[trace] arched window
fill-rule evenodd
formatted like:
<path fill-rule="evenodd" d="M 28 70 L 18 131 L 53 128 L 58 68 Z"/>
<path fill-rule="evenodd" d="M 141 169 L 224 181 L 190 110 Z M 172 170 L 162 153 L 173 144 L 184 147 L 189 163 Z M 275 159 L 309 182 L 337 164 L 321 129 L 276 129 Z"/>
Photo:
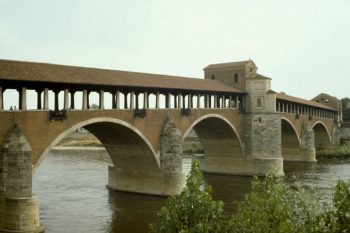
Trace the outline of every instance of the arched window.
<path fill-rule="evenodd" d="M 238 83 L 238 73 L 235 73 L 234 76 L 234 82 L 237 83 Z"/>

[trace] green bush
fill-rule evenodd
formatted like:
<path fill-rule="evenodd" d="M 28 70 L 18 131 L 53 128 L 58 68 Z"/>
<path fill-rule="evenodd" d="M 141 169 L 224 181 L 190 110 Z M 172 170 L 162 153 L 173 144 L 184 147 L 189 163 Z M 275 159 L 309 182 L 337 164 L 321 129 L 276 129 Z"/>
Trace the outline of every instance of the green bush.
<path fill-rule="evenodd" d="M 253 178 L 252 183 L 252 192 L 246 195 L 245 200 L 239 204 L 237 212 L 232 217 L 228 225 L 227 232 L 238 233 L 265 233 L 272 232 L 285 233 L 310 232 L 313 227 L 313 223 L 315 222 L 320 211 L 318 202 L 312 195 L 310 191 L 303 188 L 297 183 L 292 186 L 288 185 L 284 180 L 270 173 L 267 174 L 265 179 L 261 180 L 256 177 Z"/>
<path fill-rule="evenodd" d="M 244 233 L 345 233 L 350 232 L 350 182 L 338 181 L 333 198 L 333 205 L 319 202 L 317 197 L 317 193 L 311 189 L 304 188 L 297 182 L 292 183 L 292 185 L 288 184 L 284 178 L 274 176 L 272 173 L 268 173 L 264 179 L 260 179 L 255 176 L 252 180 L 252 189 L 251 193 L 246 194 L 244 201 L 240 202 L 237 210 L 227 221 L 223 220 L 223 203 L 212 199 L 210 186 L 203 186 L 203 176 L 199 170 L 199 162 L 195 160 L 192 164 L 192 168 L 187 180 L 187 185 L 179 196 L 169 197 L 166 208 L 165 206 L 159 211 L 157 222 L 150 225 L 150 231 L 155 233 L 162 232 L 173 233 L 177 232 L 186 233 L 207 233 L 211 232 Z"/>
<path fill-rule="evenodd" d="M 332 147 L 316 151 L 316 157 L 319 158 L 350 158 L 350 145 L 343 145 L 345 146 L 335 147 L 332 148 Z"/>
<path fill-rule="evenodd" d="M 199 161 L 194 161 L 190 172 L 187 178 L 187 184 L 179 196 L 172 196 L 168 198 L 167 206 L 162 208 L 158 213 L 157 222 L 150 225 L 150 232 L 155 233 L 179 233 L 177 232 L 186 233 L 208 233 L 221 232 L 223 207 L 223 203 L 220 201 L 216 201 L 212 199 L 210 186 L 203 186 L 203 176 L 199 169 Z"/>
<path fill-rule="evenodd" d="M 333 198 L 333 208 L 325 213 L 320 215 L 318 218 L 318 221 L 314 228 L 313 232 L 320 232 L 329 233 L 327 232 L 336 233 L 345 233 L 350 232 L 350 182 L 345 182 L 340 180 L 337 183 L 335 192 Z"/>

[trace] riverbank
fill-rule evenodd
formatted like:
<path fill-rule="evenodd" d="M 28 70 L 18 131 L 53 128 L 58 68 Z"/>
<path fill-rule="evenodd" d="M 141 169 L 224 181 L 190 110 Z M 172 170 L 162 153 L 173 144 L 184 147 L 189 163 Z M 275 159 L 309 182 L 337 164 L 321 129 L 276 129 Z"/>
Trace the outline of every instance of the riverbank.
<path fill-rule="evenodd" d="M 345 146 L 335 147 L 331 147 L 320 150 L 316 152 L 316 157 L 322 159 L 350 159 L 350 145 L 343 145 Z"/>

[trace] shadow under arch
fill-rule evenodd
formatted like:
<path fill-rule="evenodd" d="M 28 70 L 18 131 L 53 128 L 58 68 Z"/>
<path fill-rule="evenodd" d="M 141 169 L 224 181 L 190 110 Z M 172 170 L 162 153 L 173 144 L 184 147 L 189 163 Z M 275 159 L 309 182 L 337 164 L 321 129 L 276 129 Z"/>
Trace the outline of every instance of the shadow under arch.
<path fill-rule="evenodd" d="M 292 123 L 286 118 L 282 117 L 281 120 L 281 142 L 282 156 L 284 160 L 297 160 L 298 156 L 299 158 L 301 154 L 301 142 L 300 137 L 297 131 Z"/>
<path fill-rule="evenodd" d="M 204 159 L 202 166 L 202 169 L 207 172 L 222 173 L 232 173 L 232 164 L 236 163 L 237 159 L 244 159 L 244 152 L 241 140 L 238 133 L 234 126 L 224 117 L 216 114 L 209 114 L 199 118 L 191 124 L 191 125 L 184 134 L 183 139 L 184 140 L 192 128 L 195 131 L 203 147 L 204 153 L 205 154 Z"/>
<path fill-rule="evenodd" d="M 136 169 L 141 165 L 143 169 L 146 167 L 150 169 L 159 169 L 160 164 L 159 157 L 152 145 L 149 141 L 138 129 L 126 122 L 115 118 L 94 118 L 79 123 L 67 129 L 56 137 L 45 150 L 38 161 L 35 165 L 35 170 L 40 164 L 40 163 L 54 146 L 69 134 L 80 128 L 84 128 L 86 129 L 99 139 L 106 149 L 110 156 L 115 167 L 130 168 Z M 142 163 L 134 163 L 138 159 L 142 160 Z"/>
<path fill-rule="evenodd" d="M 202 122 L 209 119 L 209 118 L 214 119 L 218 121 L 220 121 L 225 124 L 225 129 L 230 128 L 236 138 L 237 139 L 242 150 L 243 152 L 243 145 L 238 133 L 235 127 L 224 117 L 220 115 L 216 114 L 209 114 L 202 116 L 193 122 L 183 135 L 182 141 L 183 140 L 188 136 L 189 132 L 193 129 L 197 134 L 196 129 L 197 127 L 198 129 L 198 124 L 201 123 L 202 125 Z M 214 133 L 216 132 L 212 132 L 210 133 Z M 222 125 L 223 126 L 224 124 L 222 124 Z M 199 134 L 198 136 L 200 136 Z M 215 130 L 215 127 L 214 128 Z"/>
<path fill-rule="evenodd" d="M 324 123 L 320 121 L 316 121 L 312 126 L 313 132 L 314 130 L 315 148 L 318 149 L 323 148 L 331 145 L 331 137 L 328 129 Z"/>

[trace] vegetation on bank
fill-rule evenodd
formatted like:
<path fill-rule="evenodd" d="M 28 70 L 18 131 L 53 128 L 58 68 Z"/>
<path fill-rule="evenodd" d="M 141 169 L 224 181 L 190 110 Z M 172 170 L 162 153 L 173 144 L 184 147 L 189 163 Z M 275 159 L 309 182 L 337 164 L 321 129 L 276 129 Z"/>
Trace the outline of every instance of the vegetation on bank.
<path fill-rule="evenodd" d="M 204 152 L 203 148 L 201 144 L 197 142 L 186 142 L 186 140 L 183 144 L 183 154 L 187 155 L 200 154 L 204 154 Z"/>
<path fill-rule="evenodd" d="M 252 181 L 252 192 L 246 195 L 244 200 L 240 203 L 237 212 L 228 217 L 223 215 L 223 203 L 212 199 L 210 186 L 204 185 L 203 176 L 199 170 L 199 161 L 193 161 L 191 171 L 187 178 L 187 184 L 180 195 L 169 197 L 167 205 L 160 210 L 156 222 L 150 225 L 150 232 L 155 233 L 165 232 L 170 233 L 213 233 L 211 232 L 238 233 L 300 233 L 304 232 L 319 233 L 333 233 L 350 232 L 350 182 L 338 181 L 333 197 L 333 202 L 329 203 L 321 203 L 317 197 L 317 193 L 310 189 L 303 188 L 297 181 L 291 185 L 286 183 L 284 178 L 277 177 L 270 173 L 263 179 L 254 177 Z"/>
<path fill-rule="evenodd" d="M 350 158 L 350 144 L 347 144 L 347 145 L 336 147 L 331 147 L 319 150 L 316 153 L 316 157 L 319 158 L 339 158 L 341 159 Z"/>

